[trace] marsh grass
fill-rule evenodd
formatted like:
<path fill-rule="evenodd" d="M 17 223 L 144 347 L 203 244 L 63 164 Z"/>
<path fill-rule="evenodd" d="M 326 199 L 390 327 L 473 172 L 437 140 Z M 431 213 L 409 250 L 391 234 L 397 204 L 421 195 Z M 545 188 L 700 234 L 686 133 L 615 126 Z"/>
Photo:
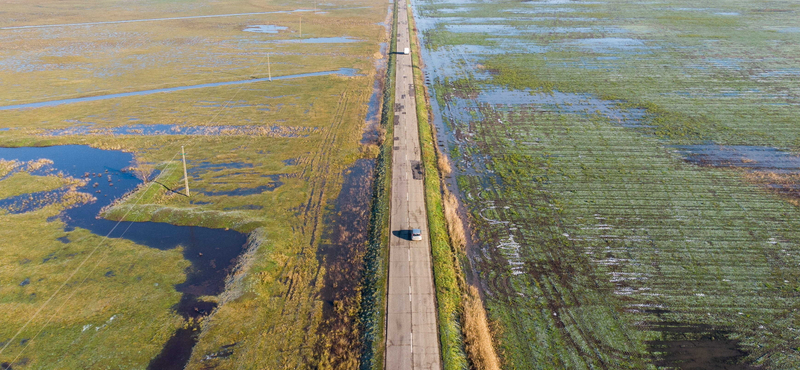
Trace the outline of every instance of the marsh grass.
<path fill-rule="evenodd" d="M 58 295 L 3 353 L 3 361 L 10 361 L 18 356 L 17 362 L 25 361 L 32 367 L 51 367 L 55 365 L 67 368 L 81 367 L 89 362 L 98 366 L 110 366 L 121 363 L 146 363 L 160 351 L 161 345 L 184 320 L 168 308 L 178 302 L 180 294 L 172 287 L 185 279 L 182 269 L 188 266 L 180 250 L 161 251 L 138 245 L 123 239 L 105 240 L 82 229 L 65 233 L 61 221 L 44 223 L 45 219 L 58 214 L 62 206 L 54 205 L 33 212 L 0 216 L 0 238 L 7 244 L 0 256 L 4 268 L 1 273 L 3 281 L 16 282 L 3 285 L 2 290 L 5 323 L 2 336 L 7 343 L 29 316 L 45 302 L 97 245 L 102 248 L 87 260 L 88 269 L 83 269 L 71 280 L 70 287 L 77 286 L 68 296 Z M 49 320 L 48 328 L 37 337 L 35 335 Z M 72 242 L 65 244 L 57 239 L 65 236 Z M 32 347 L 19 354 L 29 340 Z M 136 349 L 125 344 L 137 343 Z M 142 343 L 140 338 L 150 338 Z"/>
<path fill-rule="evenodd" d="M 224 294 L 203 299 L 221 302 L 213 315 L 201 321 L 202 332 L 187 368 L 262 368 L 313 367 L 324 363 L 324 354 L 313 353 L 323 303 L 317 297 L 325 272 L 315 258 L 328 202 L 341 189 L 342 171 L 360 158 L 374 158 L 377 150 L 358 145 L 375 76 L 374 56 L 386 33 L 381 25 L 388 5 L 355 1 L 328 7 L 325 14 L 303 13 L 303 38 L 348 36 L 363 41 L 345 44 L 309 44 L 272 42 L 297 37 L 294 14 L 280 14 L 0 31 L 5 51 L 0 76 L 4 81 L 19 81 L 0 94 L 2 105 L 144 90 L 155 88 L 266 77 L 265 53 L 270 52 L 272 76 L 356 67 L 358 74 L 352 77 L 327 76 L 149 95 L 33 109 L 1 111 L 3 123 L 12 130 L 0 131 L 1 146 L 37 146 L 75 144 L 134 152 L 137 162 L 132 169 L 143 174 L 172 171 L 152 186 L 137 190 L 103 214 L 113 220 L 168 222 L 173 224 L 225 228 L 254 234 Z M 56 363 L 65 368 L 96 367 L 145 367 L 177 329 L 189 325 L 173 308 L 181 296 L 173 287 L 184 280 L 188 264 L 180 250 L 157 251 L 119 238 L 104 260 L 61 315 L 20 357 L 33 367 Z M 98 239 L 81 228 L 67 233 L 69 244 L 56 240 L 66 235 L 60 222 L 46 221 L 61 210 L 54 205 L 32 213 L 0 216 L 2 240 L 15 240 L 2 257 L 2 281 L 16 281 L 13 285 L 2 284 L 4 316 L 0 341 L 6 341 L 75 263 Z M 72 23 L 192 15 L 238 13 L 312 8 L 303 2 L 251 4 L 245 2 L 180 4 L 166 1 L 147 7 L 105 0 L 84 7 L 81 13 L 57 4 L 15 4 L 3 9 L 16 16 L 4 19 L 3 26 L 52 23 Z M 177 135 L 154 136 L 108 135 L 102 130 L 134 124 L 171 124 L 183 126 L 254 126 L 298 128 L 299 135 L 252 135 L 234 132 L 225 136 Z M 183 196 L 179 162 L 169 162 L 182 146 L 186 147 L 192 197 Z M 276 177 L 283 184 L 271 191 L 243 196 L 206 194 L 274 184 Z M 256 23 L 289 26 L 289 32 L 274 34 L 242 32 L 243 28 Z M 84 125 L 97 130 L 93 135 L 45 136 L 46 131 Z M 62 270 L 47 270 L 53 262 L 40 263 L 51 251 L 64 251 Z M 11 361 L 21 346 L 13 342 L 0 361 Z M 48 280 L 46 289 L 31 297 L 30 289 L 43 286 L 39 278 Z M 41 5 L 51 10 L 46 18 L 35 9 Z M 32 190 L 20 182 L 15 192 Z M 210 356 L 231 349 L 231 356 Z M 355 317 L 354 307 L 342 308 Z M 31 284 L 17 286 L 29 276 Z M 119 316 L 103 327 L 113 314 Z M 111 269 L 116 277 L 104 276 Z M 31 338 L 28 330 L 20 338 Z"/>
<path fill-rule="evenodd" d="M 36 176 L 32 175 L 28 172 L 17 172 L 0 181 L 0 199 L 10 198 L 19 195 L 31 193 L 55 190 L 68 185 L 77 183 L 77 180 L 58 177 L 54 175 L 44 176 Z"/>

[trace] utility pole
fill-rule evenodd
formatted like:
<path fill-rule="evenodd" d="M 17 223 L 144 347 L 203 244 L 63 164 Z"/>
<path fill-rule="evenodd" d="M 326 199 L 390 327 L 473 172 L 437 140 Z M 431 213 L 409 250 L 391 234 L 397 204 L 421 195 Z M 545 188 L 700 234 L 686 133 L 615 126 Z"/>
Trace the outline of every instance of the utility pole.
<path fill-rule="evenodd" d="M 185 182 L 186 196 L 188 197 L 190 196 L 187 171 L 186 166 L 186 164 L 184 146 L 181 147 L 182 151 L 182 156 L 183 164 L 184 178 Z"/>
<path fill-rule="evenodd" d="M 269 53 L 267 54 L 268 68 L 268 73 L 269 81 L 273 81 L 271 79 L 271 75 L 270 58 Z"/>
<path fill-rule="evenodd" d="M 300 17 L 299 24 L 299 37 L 302 38 L 302 17 Z"/>

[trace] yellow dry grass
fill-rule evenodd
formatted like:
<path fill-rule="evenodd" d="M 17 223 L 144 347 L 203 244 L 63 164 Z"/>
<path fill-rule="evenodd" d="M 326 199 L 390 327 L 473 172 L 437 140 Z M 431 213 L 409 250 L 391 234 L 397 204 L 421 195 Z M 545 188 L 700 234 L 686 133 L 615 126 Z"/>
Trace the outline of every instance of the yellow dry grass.
<path fill-rule="evenodd" d="M 453 247 L 461 251 L 463 251 L 466 245 L 466 239 L 463 224 L 458 213 L 458 199 L 444 187 L 444 204 L 445 216 L 447 223 L 449 233 Z"/>
<path fill-rule="evenodd" d="M 500 362 L 493 346 L 492 336 L 484 308 L 478 290 L 473 286 L 469 286 L 463 300 L 463 308 L 464 322 L 463 327 L 465 338 L 467 353 L 475 369 L 484 370 L 500 369 Z"/>
<path fill-rule="evenodd" d="M 440 153 L 440 155 L 438 155 L 438 166 L 442 176 L 448 176 L 452 171 L 451 165 L 450 164 L 448 158 Z"/>
<path fill-rule="evenodd" d="M 779 194 L 784 200 L 793 205 L 800 206 L 800 193 L 796 189 L 797 184 L 800 184 L 800 175 L 789 173 L 779 173 L 771 171 L 741 171 L 742 174 L 746 181 L 763 187 L 767 189 L 771 192 Z"/>
<path fill-rule="evenodd" d="M 0 176 L 5 176 L 19 166 L 20 164 L 19 162 L 14 160 L 8 161 L 9 160 L 0 159 Z"/>

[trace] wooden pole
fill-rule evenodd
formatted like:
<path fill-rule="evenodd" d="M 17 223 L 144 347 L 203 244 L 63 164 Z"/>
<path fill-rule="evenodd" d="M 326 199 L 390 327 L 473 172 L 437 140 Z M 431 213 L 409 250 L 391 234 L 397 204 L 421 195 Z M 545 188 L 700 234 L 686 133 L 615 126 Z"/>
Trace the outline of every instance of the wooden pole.
<path fill-rule="evenodd" d="M 299 37 L 302 38 L 302 17 L 300 17 L 299 24 Z"/>
<path fill-rule="evenodd" d="M 183 164 L 184 178 L 185 182 L 186 196 L 188 197 L 190 196 L 188 180 L 188 179 L 185 156 L 184 146 L 181 147 L 182 151 L 182 156 Z"/>
<path fill-rule="evenodd" d="M 267 56 L 268 64 L 268 73 L 269 81 L 273 81 L 271 79 L 271 74 L 270 59 L 269 52 Z"/>

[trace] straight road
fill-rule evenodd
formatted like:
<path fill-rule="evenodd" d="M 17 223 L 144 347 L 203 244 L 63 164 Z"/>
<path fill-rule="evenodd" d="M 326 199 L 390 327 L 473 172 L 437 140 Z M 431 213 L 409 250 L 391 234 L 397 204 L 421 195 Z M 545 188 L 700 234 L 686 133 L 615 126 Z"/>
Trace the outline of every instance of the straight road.
<path fill-rule="evenodd" d="M 437 318 L 427 218 L 425 206 L 423 178 L 411 59 L 410 55 L 397 54 L 395 114 L 391 207 L 388 295 L 385 366 L 387 370 L 430 369 L 441 370 Z M 398 0 L 397 50 L 401 52 L 410 46 L 409 34 L 407 0 Z M 422 229 L 423 241 L 411 241 L 411 229 Z"/>

